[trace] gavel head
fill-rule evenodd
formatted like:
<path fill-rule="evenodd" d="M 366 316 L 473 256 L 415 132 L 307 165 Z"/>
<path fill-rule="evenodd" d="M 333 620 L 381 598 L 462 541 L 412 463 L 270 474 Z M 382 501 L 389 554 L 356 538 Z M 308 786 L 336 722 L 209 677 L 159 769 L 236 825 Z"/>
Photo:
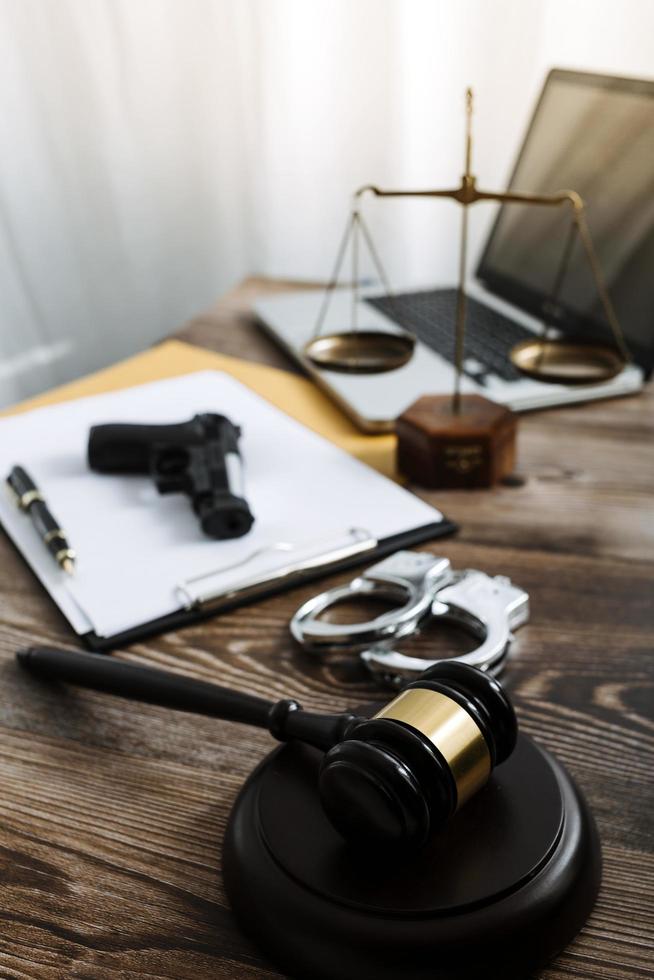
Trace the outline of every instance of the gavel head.
<path fill-rule="evenodd" d="M 511 704 L 499 683 L 488 674 L 459 662 L 443 661 L 429 669 L 370 720 L 361 721 L 349 729 L 346 737 L 327 752 L 321 766 L 319 788 L 323 808 L 335 828 L 349 841 L 366 846 L 421 847 L 440 826 L 487 781 L 493 768 L 508 758 L 517 742 L 517 721 Z"/>

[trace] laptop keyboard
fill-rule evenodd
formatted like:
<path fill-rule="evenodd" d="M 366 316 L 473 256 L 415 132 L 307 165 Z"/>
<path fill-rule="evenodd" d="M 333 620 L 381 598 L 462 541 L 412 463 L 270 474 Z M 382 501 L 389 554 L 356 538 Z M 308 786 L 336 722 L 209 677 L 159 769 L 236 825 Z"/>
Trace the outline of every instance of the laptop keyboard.
<path fill-rule="evenodd" d="M 533 338 L 532 333 L 514 321 L 468 296 L 466 307 L 466 327 L 464 349 L 464 373 L 480 384 L 485 385 L 487 375 L 494 375 L 506 381 L 518 380 L 521 376 L 508 359 L 508 353 L 513 346 L 523 340 Z M 366 302 L 400 326 L 414 334 L 417 338 L 454 365 L 454 357 L 456 312 L 458 290 L 454 289 L 440 289 L 366 298 Z"/>

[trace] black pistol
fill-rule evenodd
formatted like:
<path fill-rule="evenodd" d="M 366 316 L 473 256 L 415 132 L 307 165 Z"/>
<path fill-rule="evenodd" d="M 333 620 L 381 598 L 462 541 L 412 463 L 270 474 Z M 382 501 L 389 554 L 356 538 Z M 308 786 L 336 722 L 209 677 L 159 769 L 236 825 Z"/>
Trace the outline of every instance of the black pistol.
<path fill-rule="evenodd" d="M 237 445 L 242 430 L 223 415 L 207 413 L 195 415 L 189 422 L 168 425 L 128 424 L 113 423 L 93 426 L 90 431 L 88 446 L 88 462 L 91 469 L 99 473 L 151 475 L 160 494 L 187 493 L 205 534 L 213 538 L 224 539 L 239 537 L 248 532 L 254 519 L 244 495 L 241 457 Z"/>

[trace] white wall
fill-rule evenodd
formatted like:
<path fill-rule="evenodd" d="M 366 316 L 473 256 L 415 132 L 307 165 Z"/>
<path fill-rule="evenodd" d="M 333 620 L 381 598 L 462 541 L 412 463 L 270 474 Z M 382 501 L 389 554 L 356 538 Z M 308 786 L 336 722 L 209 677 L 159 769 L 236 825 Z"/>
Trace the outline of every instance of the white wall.
<path fill-rule="evenodd" d="M 377 0 L 0 0 L 0 345 L 0 402 L 7 402 L 120 357 L 161 337 L 248 272 L 315 278 L 327 275 L 354 187 L 371 180 L 386 185 L 437 185 L 458 181 L 462 163 L 463 91 L 471 83 L 476 91 L 476 170 L 482 184 L 502 186 L 547 68 L 561 66 L 651 77 L 654 73 L 654 1 L 639 0 Z M 423 281 L 450 276 L 455 266 L 457 218 L 455 206 L 391 202 L 367 207 L 394 281 Z M 472 220 L 474 241 L 479 242 L 490 216 L 479 211 Z"/>
<path fill-rule="evenodd" d="M 475 90 L 475 148 L 473 166 L 481 185 L 495 189 L 504 187 L 547 71 L 557 67 L 645 77 L 654 77 L 654 3 L 649 0 L 592 0 L 462 0 L 458 3 L 435 3 L 428 0 L 409 0 L 401 6 L 404 17 L 402 36 L 403 57 L 401 181 L 411 185 L 433 182 L 435 186 L 456 182 L 463 168 L 463 90 L 469 83 Z M 435 205 L 430 217 L 424 205 L 414 204 L 414 211 L 420 210 L 411 223 L 404 260 L 406 274 L 419 280 L 441 275 L 446 270 L 454 276 L 460 215 L 455 206 Z M 479 205 L 470 215 L 471 247 L 469 266 L 473 265 L 494 213 L 492 205 Z"/>

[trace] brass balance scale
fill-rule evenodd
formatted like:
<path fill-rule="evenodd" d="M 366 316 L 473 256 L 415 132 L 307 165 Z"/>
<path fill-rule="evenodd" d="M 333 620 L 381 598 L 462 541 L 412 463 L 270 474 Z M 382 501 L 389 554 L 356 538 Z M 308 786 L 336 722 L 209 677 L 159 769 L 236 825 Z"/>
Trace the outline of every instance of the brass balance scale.
<path fill-rule="evenodd" d="M 455 364 L 453 394 L 422 396 L 395 421 L 398 440 L 397 468 L 414 482 L 427 488 L 470 488 L 491 486 L 512 474 L 515 462 L 517 418 L 510 410 L 477 394 L 461 394 L 466 322 L 466 272 L 469 206 L 482 201 L 553 207 L 568 206 L 572 217 L 546 308 L 557 305 L 577 239 L 581 241 L 607 323 L 613 335 L 614 345 L 554 337 L 546 318 L 540 334 L 515 346 L 507 355 L 520 373 L 539 381 L 572 385 L 594 384 L 614 378 L 631 359 L 611 300 L 587 223 L 584 202 L 572 189 L 549 194 L 483 191 L 477 188 L 476 178 L 471 171 L 473 94 L 466 90 L 465 172 L 458 188 L 437 190 L 385 190 L 369 184 L 359 189 L 338 250 L 333 272 L 324 294 L 313 337 L 304 348 L 305 357 L 322 370 L 360 374 L 384 373 L 404 366 L 413 356 L 416 339 L 412 332 L 359 329 L 358 316 L 360 297 L 359 263 L 360 237 L 364 240 L 387 294 L 392 297 L 389 281 L 360 208 L 360 201 L 367 192 L 379 197 L 446 198 L 462 205 L 454 360 Z M 348 245 L 351 253 L 351 329 L 332 333 L 322 333 L 331 297 L 338 283 Z"/>
<path fill-rule="evenodd" d="M 361 213 L 360 201 L 367 192 L 379 197 L 447 198 L 462 204 L 459 261 L 459 279 L 455 339 L 455 381 L 453 404 L 455 411 L 461 408 L 460 387 L 464 349 L 466 310 L 465 288 L 469 206 L 480 201 L 491 201 L 553 207 L 568 206 L 571 211 L 571 223 L 550 295 L 550 306 L 556 304 L 563 285 L 576 241 L 581 240 L 606 319 L 613 335 L 615 347 L 604 344 L 552 338 L 548 324 L 544 321 L 541 335 L 516 345 L 509 354 L 511 362 L 523 374 L 541 381 L 570 384 L 598 383 L 616 376 L 630 360 L 622 331 L 608 291 L 587 223 L 584 202 L 576 192 L 569 190 L 546 194 L 484 191 L 477 188 L 476 177 L 471 173 L 473 93 L 469 88 L 466 93 L 465 171 L 459 186 L 453 189 L 418 190 L 385 190 L 373 185 L 364 185 L 354 194 L 354 205 L 339 247 L 332 276 L 326 288 L 313 337 L 305 347 L 305 355 L 320 369 L 352 373 L 381 373 L 401 367 L 412 358 L 416 337 L 407 331 L 395 333 L 358 329 L 360 236 L 364 239 L 385 290 L 392 295 L 388 279 L 368 228 Z M 351 278 L 352 300 L 350 330 L 334 333 L 322 333 L 331 296 L 338 283 L 348 244 L 351 248 Z"/>

